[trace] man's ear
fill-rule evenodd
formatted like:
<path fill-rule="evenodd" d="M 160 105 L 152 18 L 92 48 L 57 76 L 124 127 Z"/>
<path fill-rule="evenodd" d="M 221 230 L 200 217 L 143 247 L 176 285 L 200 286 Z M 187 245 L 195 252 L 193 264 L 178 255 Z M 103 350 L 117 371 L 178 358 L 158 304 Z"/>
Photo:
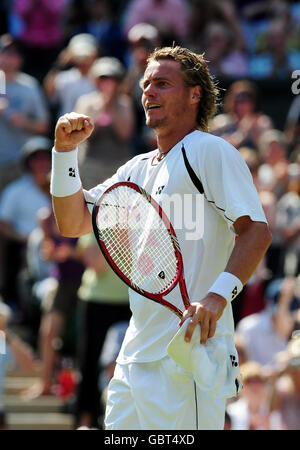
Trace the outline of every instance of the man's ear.
<path fill-rule="evenodd" d="M 191 89 L 191 104 L 194 104 L 199 102 L 201 97 L 202 90 L 200 85 L 196 85 L 198 86 L 193 86 Z"/>

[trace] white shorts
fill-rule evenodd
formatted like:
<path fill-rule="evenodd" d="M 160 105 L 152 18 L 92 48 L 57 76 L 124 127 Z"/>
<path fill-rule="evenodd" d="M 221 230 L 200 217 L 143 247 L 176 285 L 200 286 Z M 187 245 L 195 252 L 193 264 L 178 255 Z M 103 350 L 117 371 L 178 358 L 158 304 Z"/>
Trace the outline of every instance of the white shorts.
<path fill-rule="evenodd" d="M 184 370 L 168 357 L 158 361 L 147 363 L 134 363 L 123 365 L 117 364 L 114 375 L 108 386 L 105 426 L 106 430 L 222 430 L 224 426 L 225 408 L 226 400 L 222 398 L 214 398 L 200 391 L 190 374 Z"/>

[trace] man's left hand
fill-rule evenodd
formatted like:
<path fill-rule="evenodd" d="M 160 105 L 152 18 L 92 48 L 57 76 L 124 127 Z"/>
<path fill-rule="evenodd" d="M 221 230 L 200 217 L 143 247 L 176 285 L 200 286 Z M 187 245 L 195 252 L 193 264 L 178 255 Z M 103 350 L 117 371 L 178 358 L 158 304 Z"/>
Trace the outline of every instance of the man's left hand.
<path fill-rule="evenodd" d="M 189 342 L 196 327 L 199 322 L 201 329 L 201 338 L 200 343 L 205 344 L 208 338 L 210 338 L 214 336 L 216 329 L 217 321 L 221 316 L 227 304 L 227 302 L 225 298 L 217 294 L 211 292 L 206 295 L 206 297 L 199 302 L 192 303 L 190 307 L 184 312 L 183 317 L 183 321 L 190 317 L 191 319 L 186 331 L 185 338 L 186 341 Z"/>

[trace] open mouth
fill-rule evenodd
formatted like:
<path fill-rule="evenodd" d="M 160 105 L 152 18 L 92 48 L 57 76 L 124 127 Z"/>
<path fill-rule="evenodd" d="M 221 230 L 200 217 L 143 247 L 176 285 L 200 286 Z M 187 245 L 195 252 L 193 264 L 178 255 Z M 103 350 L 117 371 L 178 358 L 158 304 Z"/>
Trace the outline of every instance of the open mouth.
<path fill-rule="evenodd" d="M 160 108 L 160 105 L 155 104 L 151 104 L 147 106 L 147 111 Z"/>

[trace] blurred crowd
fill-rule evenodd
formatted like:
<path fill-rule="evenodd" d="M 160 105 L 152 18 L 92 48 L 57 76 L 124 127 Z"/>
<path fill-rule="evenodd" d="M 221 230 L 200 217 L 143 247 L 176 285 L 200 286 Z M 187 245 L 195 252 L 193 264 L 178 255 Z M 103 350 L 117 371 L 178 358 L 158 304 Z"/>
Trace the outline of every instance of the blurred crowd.
<path fill-rule="evenodd" d="M 0 355 L 0 428 L 8 428 L 2 398 L 6 367 L 13 362 L 29 370 L 38 362 L 41 367 L 40 381 L 21 394 L 24 401 L 44 395 L 60 395 L 74 415 L 74 427 L 101 428 L 107 382 L 112 376 L 115 360 L 130 317 L 127 289 L 106 264 L 92 235 L 71 239 L 60 236 L 52 213 L 49 189 L 54 126 L 59 115 L 72 111 L 91 115 L 96 128 L 89 141 L 81 146 L 79 162 L 83 185 L 87 189 L 104 180 L 132 156 L 155 148 L 154 134 L 145 126 L 139 84 L 148 56 L 156 46 L 179 44 L 205 55 L 210 70 L 218 80 L 221 94 L 218 113 L 210 122 L 210 132 L 227 140 L 240 151 L 249 167 L 270 225 L 273 241 L 261 264 L 233 304 L 236 338 L 244 387 L 239 397 L 228 401 L 225 429 L 300 429 L 300 51 L 300 1 L 282 0 L 33 0 L 2 0 L 0 9 L 0 329 L 7 337 L 7 352 Z"/>

